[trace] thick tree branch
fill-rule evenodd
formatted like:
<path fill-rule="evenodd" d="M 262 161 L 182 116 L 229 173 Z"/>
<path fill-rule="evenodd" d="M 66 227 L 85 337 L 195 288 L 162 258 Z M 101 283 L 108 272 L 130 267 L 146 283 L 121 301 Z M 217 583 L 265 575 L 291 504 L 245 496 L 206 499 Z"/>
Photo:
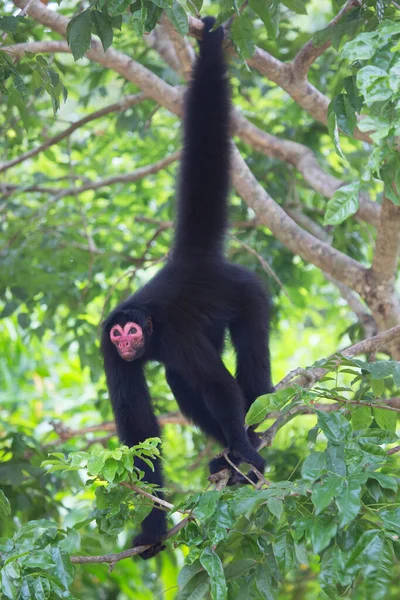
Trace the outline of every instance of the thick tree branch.
<path fill-rule="evenodd" d="M 300 50 L 292 61 L 293 68 L 299 76 L 305 76 L 311 66 L 319 56 L 321 56 L 331 45 L 331 40 L 328 40 L 323 44 L 319 46 L 315 46 L 313 41 L 311 38 Z M 335 26 L 343 17 L 346 14 L 355 8 L 361 6 L 360 0 L 348 0 L 338 13 L 328 24 L 325 29 Z"/>
<path fill-rule="evenodd" d="M 382 204 L 379 227 L 378 227 L 374 257 L 372 265 L 372 272 L 377 283 L 386 286 L 393 291 L 398 268 L 400 253 L 400 206 L 393 205 L 393 202 L 384 196 Z"/>
<path fill-rule="evenodd" d="M 251 172 L 240 153 L 235 146 L 233 153 L 233 161 L 232 176 L 234 185 L 237 191 L 245 201 L 256 213 L 261 223 L 269 228 L 277 239 L 293 252 L 330 274 L 338 280 L 347 285 L 362 295 L 365 287 L 365 279 L 367 270 L 361 264 L 316 238 L 300 228 L 270 196 L 263 188 Z"/>
<path fill-rule="evenodd" d="M 263 224 L 267 225 L 278 239 L 294 252 L 299 254 L 305 259 L 322 268 L 339 280 L 358 291 L 362 291 L 364 282 L 364 268 L 355 261 L 317 240 L 299 228 L 270 197 L 263 189 L 253 176 L 240 155 L 236 151 L 233 169 L 233 176 L 236 188 L 241 190 L 241 194 L 250 206 L 255 209 Z M 105 54 L 99 42 L 93 41 L 87 56 L 116 71 L 140 87 L 147 94 L 176 114 L 181 114 L 181 100 L 179 92 L 161 80 L 147 69 L 132 60 L 127 56 L 110 48 Z M 47 9 L 38 0 L 34 0 L 28 11 L 33 18 L 64 35 L 68 19 Z M 25 6 L 26 0 L 15 0 L 16 4 L 21 7 Z"/>
<path fill-rule="evenodd" d="M 315 190 L 327 198 L 331 198 L 338 188 L 342 186 L 345 182 L 327 173 L 319 164 L 312 150 L 306 146 L 297 142 L 280 138 L 263 131 L 254 125 L 236 110 L 233 116 L 234 133 L 253 148 L 263 154 L 291 164 L 301 173 L 307 183 Z M 379 224 L 380 206 L 370 200 L 363 192 L 359 199 L 359 209 L 356 214 L 361 219 L 375 226 Z"/>
<path fill-rule="evenodd" d="M 70 135 L 79 128 L 94 120 L 102 117 L 113 112 L 122 112 L 146 99 L 146 95 L 142 93 L 127 96 L 118 102 L 105 107 L 88 115 L 81 119 L 75 122 L 67 128 L 58 134 L 49 138 L 37 147 L 32 149 L 9 161 L 0 164 L 0 173 L 1 173 L 12 167 L 33 157 L 42 152 L 51 146 L 56 144 Z"/>
<path fill-rule="evenodd" d="M 364 333 L 364 337 L 372 337 L 378 333 L 378 328 L 376 323 L 368 308 L 361 300 L 357 294 L 348 286 L 339 281 L 323 270 L 323 275 L 337 287 L 341 295 L 355 314 L 363 327 Z M 296 208 L 292 209 L 285 207 L 288 214 L 307 231 L 316 237 L 331 245 L 331 237 L 326 230 L 300 210 Z"/>
<path fill-rule="evenodd" d="M 309 148 L 296 142 L 278 138 L 261 130 L 248 121 L 237 111 L 233 111 L 233 127 L 236 134 L 244 141 L 263 154 L 292 164 L 300 172 L 311 187 L 329 199 L 344 182 L 324 171 Z M 60 52 L 71 52 L 66 42 L 33 42 L 25 44 L 17 44 L 13 46 L 4 48 L 8 53 L 20 56 L 26 51 L 47 53 Z M 375 203 L 371 202 L 364 194 L 360 194 L 360 207 L 357 216 L 375 226 L 378 224 L 380 207 Z M 170 104 L 168 92 L 161 104 L 176 114 L 181 116 L 182 93 L 175 89 L 176 95 Z M 164 97 L 162 93 L 171 87 L 151 73 L 151 89 L 153 89 L 157 80 L 158 91 L 157 98 Z M 133 79 L 128 71 L 121 68 L 118 72 L 141 87 L 143 82 L 137 78 Z M 101 53 L 95 57 L 92 51 L 92 59 L 105 65 L 104 58 Z M 127 56 L 119 53 L 126 60 Z M 148 71 L 139 65 L 142 70 Z M 147 96 L 152 96 L 151 91 Z M 107 53 L 111 52 L 110 48 Z"/>
<path fill-rule="evenodd" d="M 273 57 L 264 50 L 257 48 L 254 54 L 247 62 L 251 66 L 273 81 L 288 93 L 300 106 L 306 110 L 315 118 L 326 124 L 329 100 L 307 81 L 298 77 L 290 64 L 285 64 Z M 85 56 L 109 68 L 113 69 L 140 87 L 142 91 L 176 114 L 181 114 L 179 92 L 164 82 L 162 87 L 158 77 L 146 68 L 132 60 L 126 55 L 110 47 L 105 54 L 99 41 L 92 39 L 91 48 Z M 34 0 L 28 9 L 28 13 L 32 18 L 64 36 L 69 19 L 55 12 L 48 9 L 38 0 Z M 201 21 L 189 16 L 190 33 L 196 37 L 201 36 L 203 25 Z M 356 130 L 354 136 L 365 141 L 370 141 L 369 135 Z M 27 0 L 13 0 L 18 7 L 23 8 L 27 5 Z"/>
<path fill-rule="evenodd" d="M 177 56 L 180 66 L 179 70 L 181 71 L 182 75 L 187 82 L 190 79 L 192 70 L 192 65 L 195 55 L 193 48 L 176 30 L 171 22 L 165 14 L 164 14 L 161 20 L 162 29 L 164 28 Z"/>

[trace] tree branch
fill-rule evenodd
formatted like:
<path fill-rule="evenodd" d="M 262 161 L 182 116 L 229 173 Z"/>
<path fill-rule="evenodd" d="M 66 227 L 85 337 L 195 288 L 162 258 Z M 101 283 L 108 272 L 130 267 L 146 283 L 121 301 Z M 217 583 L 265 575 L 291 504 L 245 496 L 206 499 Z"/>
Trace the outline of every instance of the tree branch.
<path fill-rule="evenodd" d="M 372 337 L 364 339 L 360 342 L 345 349 L 339 352 L 345 357 L 350 358 L 365 353 L 377 352 L 381 348 L 400 338 L 400 324 L 390 329 L 382 332 Z M 279 390 L 295 384 L 301 387 L 312 387 L 318 381 L 323 378 L 328 371 L 322 368 L 315 368 L 306 370 L 299 369 L 288 375 L 275 387 Z M 296 379 L 293 378 L 299 375 Z M 332 358 L 336 355 L 332 355 Z"/>
<path fill-rule="evenodd" d="M 137 169 L 129 173 L 108 177 L 84 184 L 78 187 L 64 189 L 56 188 L 49 188 L 42 186 L 30 186 L 25 188 L 14 185 L 5 185 L 6 193 L 5 191 L 4 198 L 16 191 L 25 192 L 51 193 L 56 194 L 57 200 L 67 196 L 75 196 L 81 193 L 92 190 L 96 190 L 102 187 L 113 185 L 117 183 L 127 183 L 134 182 L 147 176 L 158 172 L 171 164 L 180 158 L 181 152 L 180 150 L 171 154 L 157 162 Z"/>
<path fill-rule="evenodd" d="M 291 164 L 301 173 L 307 183 L 315 190 L 327 198 L 331 198 L 334 194 L 345 182 L 331 175 L 320 166 L 312 150 L 306 146 L 297 142 L 280 138 L 263 131 L 254 125 L 235 109 L 233 116 L 234 131 L 239 137 L 253 148 L 263 154 Z M 359 209 L 355 215 L 361 219 L 375 226 L 379 224 L 380 206 L 369 200 L 365 193 L 361 193 L 359 200 Z"/>
<path fill-rule="evenodd" d="M 302 258 L 329 273 L 338 280 L 347 285 L 362 295 L 364 291 L 367 271 L 361 264 L 316 238 L 300 228 L 270 196 L 263 188 L 251 172 L 238 150 L 234 146 L 232 176 L 234 185 L 237 191 L 245 201 L 256 213 L 261 223 L 269 228 L 275 237 L 294 253 L 299 254 Z"/>
<path fill-rule="evenodd" d="M 9 161 L 0 164 L 0 173 L 37 155 L 51 146 L 56 144 L 70 135 L 79 128 L 92 121 L 113 112 L 122 112 L 146 99 L 146 95 L 142 93 L 127 96 L 118 102 L 105 107 L 88 115 L 81 119 L 75 122 L 67 128 L 58 134 L 49 138 L 37 147 L 32 149 Z"/>
<path fill-rule="evenodd" d="M 293 68 L 299 76 L 305 76 L 311 66 L 319 56 L 321 56 L 331 45 L 331 41 L 330 39 L 320 46 L 315 46 L 313 40 L 311 39 L 303 46 L 292 61 Z M 338 13 L 328 24 L 324 29 L 330 28 L 334 26 L 349 12 L 354 8 L 361 6 L 360 0 L 347 0 L 345 4 Z"/>
<path fill-rule="evenodd" d="M 247 120 L 237 111 L 233 111 L 233 127 L 236 134 L 249 145 L 263 154 L 292 164 L 300 172 L 311 187 L 329 199 L 344 182 L 324 171 L 309 148 L 299 143 L 288 140 L 278 138 L 261 130 Z M 61 52 L 71 52 L 66 42 L 32 42 L 2 48 L 9 53 L 21 56 L 25 51 L 46 53 Z M 175 114 L 181 117 L 182 101 L 182 93 L 174 88 L 176 95 L 170 104 L 168 90 L 171 87 L 152 73 L 151 90 L 155 87 L 157 81 L 158 91 L 157 98 L 163 98 L 160 103 Z M 365 194 L 360 194 L 360 207 L 356 215 L 372 225 L 377 226 L 379 219 L 380 206 L 370 201 Z M 141 88 L 141 83 L 138 78 L 132 79 L 130 73 L 121 67 L 118 72 Z M 102 55 L 91 51 L 93 60 L 108 67 Z M 123 54 L 117 53 L 127 61 L 128 57 Z M 146 96 L 153 97 L 151 91 Z M 138 64 L 131 60 L 130 64 Z M 30 190 L 28 191 L 41 191 L 43 190 Z M 138 65 L 141 69 L 148 70 Z M 164 92 L 168 93 L 164 98 Z M 107 53 L 111 52 L 110 48 Z"/>
<path fill-rule="evenodd" d="M 305 77 L 298 74 L 294 68 L 292 63 L 284 63 L 274 57 L 265 50 L 256 47 L 253 56 L 246 61 L 248 65 L 275 83 L 289 94 L 297 104 L 305 110 L 315 119 L 327 125 L 327 111 L 330 100 L 307 81 Z M 189 28 L 190 34 L 197 38 L 201 38 L 203 26 L 201 21 L 193 17 L 189 16 Z M 371 141 L 369 135 L 356 129 L 352 137 L 369 142 Z M 231 43 L 226 44 L 231 50 L 233 47 Z"/>
<path fill-rule="evenodd" d="M 71 563 L 76 564 L 106 563 L 110 564 L 111 569 L 118 561 L 140 554 L 152 546 L 150 545 L 141 545 L 118 553 L 99 556 L 71 556 Z M 174 536 L 192 520 L 192 517 L 186 517 L 171 529 L 167 533 L 163 539 L 163 541 L 168 539 Z"/>
<path fill-rule="evenodd" d="M 372 265 L 372 272 L 377 283 L 389 288 L 390 290 L 394 290 L 394 285 L 397 273 L 400 254 L 400 206 L 393 205 L 393 202 L 384 195 L 382 204 L 380 222 L 377 233 L 375 252 Z"/>
<path fill-rule="evenodd" d="M 161 26 L 164 28 L 177 56 L 180 67 L 180 71 L 187 82 L 191 77 L 192 67 L 195 55 L 194 51 L 191 45 L 177 32 L 172 23 L 164 13 L 161 19 Z"/>

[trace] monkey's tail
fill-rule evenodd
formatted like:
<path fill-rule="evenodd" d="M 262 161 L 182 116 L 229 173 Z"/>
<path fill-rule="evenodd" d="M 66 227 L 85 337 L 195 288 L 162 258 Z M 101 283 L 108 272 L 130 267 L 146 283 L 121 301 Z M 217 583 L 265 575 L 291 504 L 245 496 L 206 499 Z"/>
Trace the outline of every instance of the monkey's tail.
<path fill-rule="evenodd" d="M 184 121 L 184 145 L 178 194 L 178 213 L 175 238 L 175 255 L 179 256 L 183 252 L 192 255 L 216 254 L 222 252 L 224 234 L 227 222 L 227 199 L 229 191 L 230 147 L 229 122 L 230 106 L 230 93 L 222 47 L 224 34 L 221 27 L 211 32 L 215 19 L 208 17 L 203 20 L 204 24 L 203 40 L 199 43 L 200 53 L 193 70 L 193 77 L 186 98 Z"/>

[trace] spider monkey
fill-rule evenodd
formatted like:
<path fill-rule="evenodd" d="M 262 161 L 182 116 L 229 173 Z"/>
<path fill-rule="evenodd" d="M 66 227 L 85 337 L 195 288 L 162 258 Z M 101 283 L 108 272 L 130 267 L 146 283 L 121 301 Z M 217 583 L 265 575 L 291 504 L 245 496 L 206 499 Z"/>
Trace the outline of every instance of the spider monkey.
<path fill-rule="evenodd" d="M 150 437 L 159 437 L 160 429 L 152 409 L 144 372 L 146 361 L 155 360 L 165 365 L 167 381 L 182 411 L 206 434 L 230 449 L 230 460 L 239 465 L 242 460 L 262 472 L 266 462 L 257 451 L 260 438 L 251 430 L 246 430 L 244 424 L 245 413 L 258 396 L 273 391 L 270 372 L 269 345 L 270 304 L 268 298 L 256 276 L 245 268 L 229 263 L 224 255 L 224 235 L 227 224 L 227 201 L 229 192 L 230 148 L 229 120 L 230 112 L 230 95 L 222 44 L 224 35 L 221 27 L 211 32 L 215 19 L 208 17 L 204 19 L 203 37 L 187 95 L 184 114 L 184 145 L 178 193 L 178 208 L 172 252 L 165 266 L 143 287 L 117 306 L 103 322 L 102 349 L 107 382 L 119 436 L 122 443 L 132 446 Z M 153 546 L 141 554 L 144 559 L 151 558 L 164 548 L 162 541 L 167 531 L 165 513 L 155 507 L 142 523 L 142 531 L 133 541 L 134 546 L 148 544 Z M 236 378 L 229 373 L 221 358 L 226 330 L 230 333 L 237 357 Z M 144 480 L 162 488 L 162 476 L 159 461 L 155 462 L 154 471 L 138 459 L 136 465 L 145 473 Z M 214 473 L 229 466 L 224 457 L 211 460 L 210 471 Z"/>

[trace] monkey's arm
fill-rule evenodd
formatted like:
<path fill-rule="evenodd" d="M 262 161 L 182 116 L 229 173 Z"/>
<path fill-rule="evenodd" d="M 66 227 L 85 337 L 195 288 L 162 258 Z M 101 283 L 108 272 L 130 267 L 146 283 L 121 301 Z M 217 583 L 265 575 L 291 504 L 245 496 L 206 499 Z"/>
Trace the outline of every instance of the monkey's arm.
<path fill-rule="evenodd" d="M 121 442 L 131 447 L 151 437 L 160 437 L 160 428 L 151 406 L 150 397 L 144 374 L 142 361 L 124 362 L 119 358 L 112 347 L 105 357 L 105 368 L 110 395 L 118 433 Z M 165 512 L 154 507 L 142 523 L 142 532 L 133 541 L 134 546 L 153 544 L 152 548 L 139 555 L 145 559 L 155 556 L 163 547 L 161 541 L 167 530 Z M 162 487 L 163 483 L 159 459 L 154 462 L 154 472 L 144 461 L 135 458 L 135 466 L 144 472 L 143 481 Z M 162 498 L 163 494 L 158 491 L 157 496 Z"/>

